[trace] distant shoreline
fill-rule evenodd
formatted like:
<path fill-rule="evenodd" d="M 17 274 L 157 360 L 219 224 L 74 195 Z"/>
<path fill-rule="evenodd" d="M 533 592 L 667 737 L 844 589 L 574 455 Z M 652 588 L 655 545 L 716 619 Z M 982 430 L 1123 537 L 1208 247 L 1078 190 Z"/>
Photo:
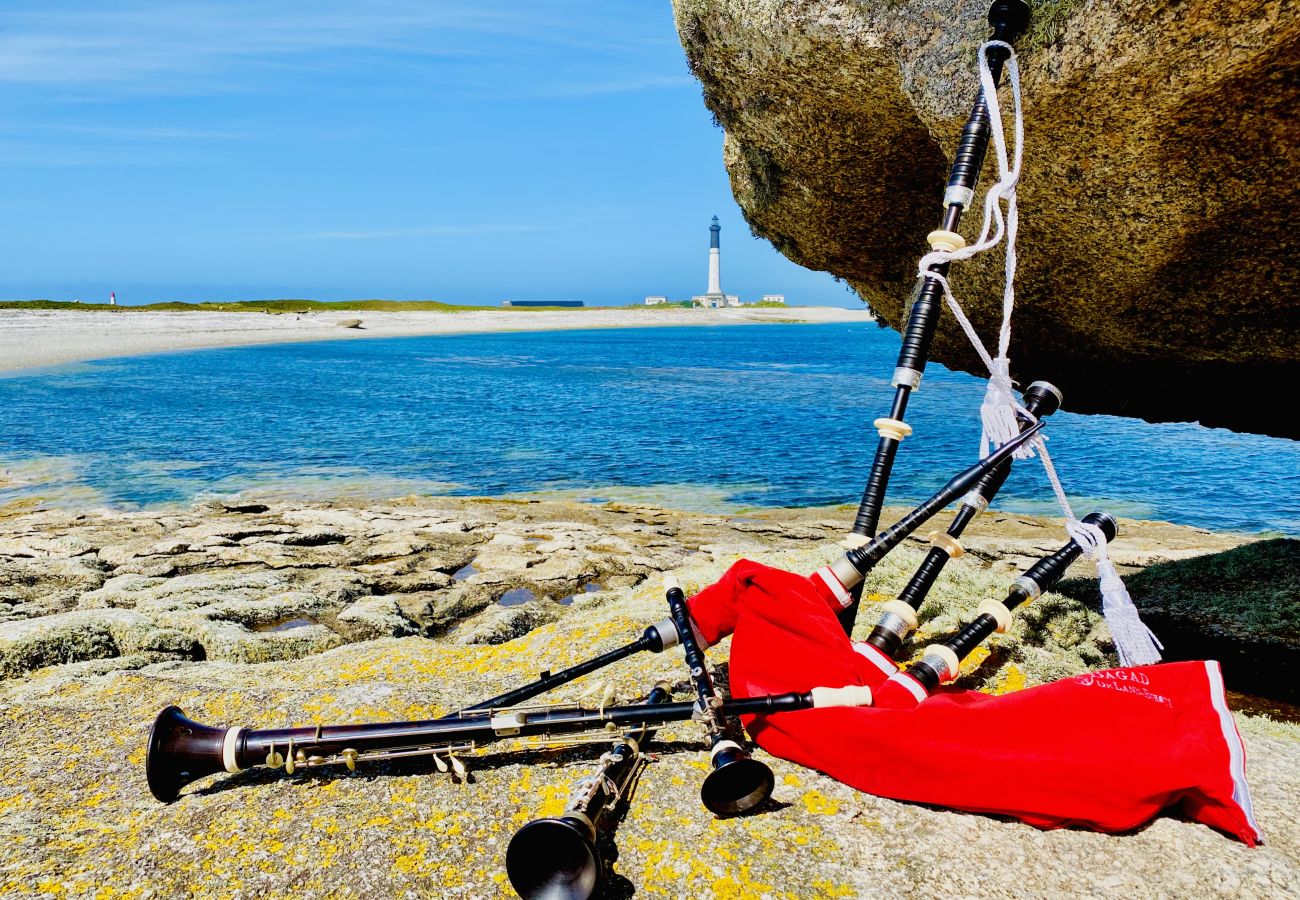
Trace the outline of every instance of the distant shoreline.
<path fill-rule="evenodd" d="M 828 307 L 746 307 L 722 309 L 611 307 L 568 309 L 425 308 L 408 311 L 343 304 L 305 312 L 244 312 L 196 310 L 131 310 L 129 315 L 110 314 L 131 307 L 77 309 L 0 306 L 0 371 L 13 371 L 86 361 L 191 350 L 346 339 L 635 327 L 745 325 L 792 323 L 812 324 L 873 322 L 869 311 Z M 350 319 L 361 319 L 360 329 L 339 325 Z"/>

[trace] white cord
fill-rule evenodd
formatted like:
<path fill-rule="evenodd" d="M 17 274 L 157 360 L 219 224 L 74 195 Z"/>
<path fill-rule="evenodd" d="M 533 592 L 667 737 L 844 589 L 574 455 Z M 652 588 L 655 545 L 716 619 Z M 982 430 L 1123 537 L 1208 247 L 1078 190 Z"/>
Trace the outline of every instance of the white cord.
<path fill-rule="evenodd" d="M 1021 169 L 1024 128 L 1018 64 L 1013 47 L 1003 41 L 988 41 L 979 48 L 979 77 L 988 110 L 999 180 L 986 191 L 982 229 L 976 242 L 957 251 L 934 250 L 920 259 L 920 276 L 938 281 L 949 308 L 990 373 L 986 393 L 980 409 L 982 427 L 980 456 L 987 456 L 991 445 L 1000 446 L 1020 433 L 1021 419 L 1036 420 L 1017 399 L 1009 372 L 1009 352 L 1017 255 L 1018 211 L 1016 189 Z M 1111 630 L 1120 664 L 1126 666 L 1151 664 L 1160 660 L 1161 643 L 1141 621 L 1136 607 L 1113 563 L 1108 558 L 1106 537 L 1099 527 L 1077 520 L 1046 448 L 1045 438 L 1039 435 L 1015 452 L 1015 458 L 1024 460 L 1038 454 L 1066 520 L 1066 530 L 1087 556 L 1095 561 L 1099 573 L 1103 613 Z M 995 246 L 1006 238 L 1005 278 L 997 357 L 991 356 L 953 294 L 947 278 L 929 269 L 934 265 L 968 259 Z M 988 62 L 988 49 L 1001 48 L 1008 52 L 1005 68 L 1012 93 L 1014 146 L 1009 152 L 996 88 Z M 1000 203 L 1006 201 L 1005 219 Z"/>
<path fill-rule="evenodd" d="M 987 190 L 984 200 L 984 216 L 979 238 L 973 244 L 954 251 L 934 250 L 922 257 L 919 266 L 921 276 L 939 281 L 945 300 L 988 369 L 990 376 L 981 410 L 981 456 L 987 456 L 991 445 L 1000 445 L 1014 438 L 1020 431 L 1019 413 L 1026 412 L 1016 399 L 1009 371 L 1009 350 L 1011 335 L 1011 318 L 1014 307 L 1014 279 L 1017 262 L 1015 243 L 1018 231 L 1018 209 L 1016 191 L 1021 169 L 1024 126 L 1018 63 L 1010 44 L 991 40 L 980 47 L 978 56 L 981 86 L 988 111 L 991 135 L 999 176 L 998 181 Z M 968 259 L 1001 243 L 1005 237 L 1007 243 L 1002 313 L 996 359 L 988 353 L 954 296 L 946 278 L 929 270 L 935 265 Z M 1008 56 L 1005 66 L 1013 97 L 1014 147 L 1008 148 L 997 92 L 988 61 L 988 51 L 993 48 L 1006 49 Z M 1015 459 L 1033 458 L 1034 450 L 1032 442 L 1015 451 Z M 1003 199 L 1006 203 L 1005 217 L 1002 208 Z"/>

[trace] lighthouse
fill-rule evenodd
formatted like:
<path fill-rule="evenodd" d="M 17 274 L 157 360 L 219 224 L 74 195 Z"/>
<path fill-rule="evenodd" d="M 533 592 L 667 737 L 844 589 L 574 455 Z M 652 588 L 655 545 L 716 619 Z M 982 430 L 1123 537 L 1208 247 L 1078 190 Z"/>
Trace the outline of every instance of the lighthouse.
<path fill-rule="evenodd" d="M 712 219 L 710 230 L 710 244 L 707 295 L 718 295 L 722 294 L 720 283 L 720 224 L 716 214 Z"/>
<path fill-rule="evenodd" d="M 740 305 L 739 296 L 723 294 L 720 283 L 720 226 L 718 217 L 714 215 L 709 229 L 710 235 L 708 277 L 707 293 L 692 298 L 693 306 L 719 308 Z"/>

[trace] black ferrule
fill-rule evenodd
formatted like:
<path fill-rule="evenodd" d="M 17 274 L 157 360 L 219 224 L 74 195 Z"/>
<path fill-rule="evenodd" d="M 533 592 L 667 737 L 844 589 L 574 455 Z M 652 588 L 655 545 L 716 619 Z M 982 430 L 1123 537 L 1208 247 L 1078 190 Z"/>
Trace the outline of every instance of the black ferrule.
<path fill-rule="evenodd" d="M 959 661 L 965 659 L 976 646 L 996 632 L 999 623 L 994 617 L 988 614 L 981 614 L 964 628 L 954 637 L 944 644 L 955 653 Z"/>
<path fill-rule="evenodd" d="M 1017 583 L 1010 588 L 1006 597 L 1003 601 L 1003 605 L 1009 610 L 1013 610 L 1025 603 L 1029 602 L 1033 599 L 1027 591 Z"/>
<path fill-rule="evenodd" d="M 902 644 L 902 640 L 896 632 L 876 626 L 866 639 L 867 643 L 879 650 L 891 659 L 895 657 Z"/>
<path fill-rule="evenodd" d="M 1042 386 L 1043 382 L 1035 382 L 1024 392 L 1023 397 L 1025 409 L 1036 418 L 1040 419 L 1050 416 L 1060 409 L 1060 396 Z"/>
<path fill-rule="evenodd" d="M 891 438 L 881 437 L 852 529 L 853 533 L 868 537 L 874 537 L 876 532 L 882 507 L 899 442 Z"/>
<path fill-rule="evenodd" d="M 897 364 L 898 368 L 907 368 L 924 373 L 943 294 L 941 284 L 933 278 L 925 278 L 924 283 L 910 310 L 908 322 L 902 341 Z M 931 267 L 930 270 L 945 276 L 949 267 L 947 263 L 940 263 Z"/>
<path fill-rule="evenodd" d="M 933 586 L 949 559 L 948 553 L 937 547 L 933 547 L 923 561 L 898 597 L 914 609 L 918 609 Z"/>
<path fill-rule="evenodd" d="M 658 653 L 663 651 L 665 646 L 664 641 L 662 636 L 656 627 L 652 625 L 647 627 L 643 633 L 642 640 L 650 652 Z"/>
<path fill-rule="evenodd" d="M 987 17 L 988 23 L 993 29 L 993 39 L 1012 44 L 1027 30 L 1033 12 L 1027 0 L 994 0 L 990 7 Z M 1005 52 L 995 47 L 1002 53 L 1005 60 Z"/>
<path fill-rule="evenodd" d="M 949 187 L 958 187 L 973 190 L 977 182 L 987 150 L 991 129 L 987 99 L 982 89 L 978 95 L 971 113 L 964 127 L 953 161 L 948 182 Z"/>

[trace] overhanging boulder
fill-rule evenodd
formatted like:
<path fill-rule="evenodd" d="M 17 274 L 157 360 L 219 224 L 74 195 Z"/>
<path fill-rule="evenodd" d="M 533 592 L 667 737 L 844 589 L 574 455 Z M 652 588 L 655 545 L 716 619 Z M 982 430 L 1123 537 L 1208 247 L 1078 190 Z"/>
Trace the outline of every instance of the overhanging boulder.
<path fill-rule="evenodd" d="M 1044 377 L 1064 388 L 1068 409 L 1213 425 L 1288 437 L 1300 437 L 1300 419 L 1280 414 L 1275 386 L 1295 381 L 1300 312 L 1295 226 L 1300 220 L 1300 23 L 1291 5 L 1227 0 L 1185 5 L 1162 0 L 1037 0 L 1030 32 L 1020 42 L 1027 129 L 1012 374 L 1023 383 Z M 724 158 L 736 197 L 752 229 L 795 262 L 845 279 L 894 328 L 901 326 L 927 232 L 938 226 L 949 157 L 975 94 L 975 50 L 988 33 L 983 0 L 673 0 L 687 62 L 704 87 L 704 101 L 725 131 Z M 954 288 L 987 344 L 995 339 L 1001 291 L 1001 255 L 989 254 L 954 267 Z M 987 374 L 946 311 L 933 346 L 932 359 L 954 368 Z M 979 226 L 976 213 L 961 228 L 969 238 Z M 991 153 L 980 186 L 992 181 Z"/>

